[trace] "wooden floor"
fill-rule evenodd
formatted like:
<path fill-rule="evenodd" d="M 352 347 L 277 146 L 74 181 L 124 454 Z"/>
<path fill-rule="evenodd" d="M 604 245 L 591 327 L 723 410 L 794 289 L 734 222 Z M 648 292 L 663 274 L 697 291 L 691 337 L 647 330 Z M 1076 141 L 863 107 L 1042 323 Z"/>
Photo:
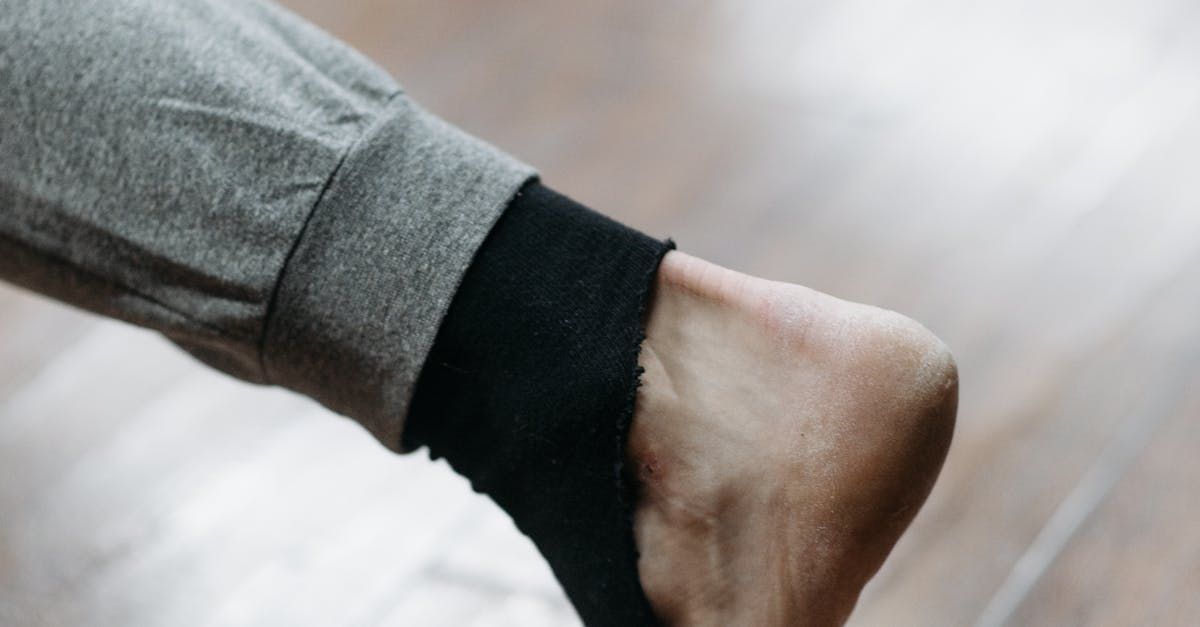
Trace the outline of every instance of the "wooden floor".
<path fill-rule="evenodd" d="M 658 2 L 290 0 L 286 4 L 363 50 L 397 76 L 424 105 L 540 167 L 547 183 L 656 236 L 673 236 L 683 249 L 732 267 L 898 310 L 922 320 L 956 350 L 963 382 L 958 438 L 930 502 L 868 590 L 851 623 L 864 626 L 1197 625 L 1200 615 L 1200 5 L 1186 0 L 901 0 Z M 0 288 L 0 625 L 514 625 L 571 625 L 574 619 L 546 568 L 506 519 L 441 465 L 387 454 L 354 425 L 288 393 L 247 386 L 207 371 L 154 335 L 77 313 L 10 288 Z"/>

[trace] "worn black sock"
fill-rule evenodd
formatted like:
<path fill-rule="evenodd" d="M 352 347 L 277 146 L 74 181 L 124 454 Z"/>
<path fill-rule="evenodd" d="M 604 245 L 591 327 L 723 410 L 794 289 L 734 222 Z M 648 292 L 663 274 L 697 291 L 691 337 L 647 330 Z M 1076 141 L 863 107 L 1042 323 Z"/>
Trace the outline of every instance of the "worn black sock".
<path fill-rule="evenodd" d="M 425 444 L 434 458 L 443 457 L 478 490 L 496 501 L 543 553 L 583 621 L 590 626 L 634 627 L 657 624 L 640 583 L 632 525 L 633 497 L 623 475 L 624 448 L 640 373 L 636 360 L 644 334 L 643 315 L 659 262 L 673 243 L 657 241 L 590 210 L 533 181 L 520 191 L 481 247 L 452 302 L 422 372 L 405 426 L 404 445 L 411 449 Z"/>

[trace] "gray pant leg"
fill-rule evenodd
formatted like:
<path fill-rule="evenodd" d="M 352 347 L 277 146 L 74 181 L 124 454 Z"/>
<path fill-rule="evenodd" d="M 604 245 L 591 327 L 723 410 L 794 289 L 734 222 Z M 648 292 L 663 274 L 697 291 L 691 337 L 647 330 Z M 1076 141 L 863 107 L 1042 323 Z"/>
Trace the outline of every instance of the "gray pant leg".
<path fill-rule="evenodd" d="M 533 174 L 528 167 L 430 116 L 407 98 L 386 74 L 349 48 L 276 5 L 254 0 L 0 0 L 0 277 L 90 310 L 156 329 L 200 359 L 242 379 L 291 387 L 359 421 L 387 446 L 398 450 L 400 431 L 417 376 L 459 280 L 487 232 L 517 188 Z"/>

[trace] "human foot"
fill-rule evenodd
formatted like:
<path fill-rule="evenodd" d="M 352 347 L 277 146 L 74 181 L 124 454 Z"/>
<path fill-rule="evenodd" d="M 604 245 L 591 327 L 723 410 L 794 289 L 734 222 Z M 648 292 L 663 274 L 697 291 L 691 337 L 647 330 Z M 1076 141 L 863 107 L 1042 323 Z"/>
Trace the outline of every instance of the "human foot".
<path fill-rule="evenodd" d="M 930 491 L 951 441 L 957 397 L 955 364 L 944 345 L 920 325 L 898 314 L 841 300 L 798 286 L 746 276 L 674 251 L 661 264 L 639 363 L 644 367 L 627 454 L 640 486 L 634 530 L 641 555 L 638 568 L 647 596 L 662 619 L 670 625 L 777 626 L 840 624 L 849 614 L 862 587 L 879 567 Z"/>

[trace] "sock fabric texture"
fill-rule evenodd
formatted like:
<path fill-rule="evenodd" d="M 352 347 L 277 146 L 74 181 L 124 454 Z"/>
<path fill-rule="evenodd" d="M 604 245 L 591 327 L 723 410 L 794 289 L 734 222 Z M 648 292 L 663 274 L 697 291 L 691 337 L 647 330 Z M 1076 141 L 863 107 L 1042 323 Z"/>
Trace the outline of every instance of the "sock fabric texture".
<path fill-rule="evenodd" d="M 428 447 L 432 459 L 442 457 L 505 510 L 544 555 L 583 621 L 590 627 L 658 625 L 639 581 L 632 522 L 634 495 L 623 471 L 624 450 L 641 370 L 636 361 L 644 335 L 644 313 L 659 263 L 674 242 L 654 239 L 603 216 L 533 181 L 518 193 L 479 250 L 451 304 L 418 381 L 404 432 L 404 448 Z"/>

